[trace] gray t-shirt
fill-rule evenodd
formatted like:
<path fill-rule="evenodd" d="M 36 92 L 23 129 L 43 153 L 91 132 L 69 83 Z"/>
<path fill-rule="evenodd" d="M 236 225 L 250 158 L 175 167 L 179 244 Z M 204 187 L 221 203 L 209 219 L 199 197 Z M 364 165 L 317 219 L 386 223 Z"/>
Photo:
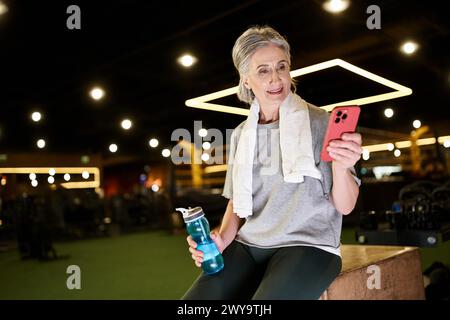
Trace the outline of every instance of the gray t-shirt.
<path fill-rule="evenodd" d="M 342 223 L 342 214 L 335 209 L 324 189 L 321 180 L 306 176 L 303 183 L 288 183 L 284 181 L 281 166 L 281 153 L 279 141 L 279 121 L 266 124 L 258 124 L 253 171 L 253 214 L 245 219 L 246 221 L 237 234 L 236 240 L 249 245 L 264 248 L 271 248 L 302 245 L 313 246 L 340 256 L 340 238 Z M 229 165 L 222 195 L 231 200 L 233 193 L 232 165 Z M 355 180 L 359 184 L 359 180 L 355 175 Z"/>

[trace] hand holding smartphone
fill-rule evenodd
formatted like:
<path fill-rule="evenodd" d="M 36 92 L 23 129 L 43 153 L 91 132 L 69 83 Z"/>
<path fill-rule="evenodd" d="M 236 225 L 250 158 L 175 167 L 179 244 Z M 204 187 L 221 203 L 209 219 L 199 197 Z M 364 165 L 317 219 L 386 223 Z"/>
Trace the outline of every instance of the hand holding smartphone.
<path fill-rule="evenodd" d="M 331 113 L 326 133 L 324 137 L 323 145 L 321 153 L 321 157 L 322 161 L 329 162 L 333 160 L 326 149 L 332 140 L 341 139 L 342 133 L 354 133 L 356 129 L 359 117 L 360 111 L 360 107 L 355 105 L 353 106 L 339 106 L 334 108 Z"/>

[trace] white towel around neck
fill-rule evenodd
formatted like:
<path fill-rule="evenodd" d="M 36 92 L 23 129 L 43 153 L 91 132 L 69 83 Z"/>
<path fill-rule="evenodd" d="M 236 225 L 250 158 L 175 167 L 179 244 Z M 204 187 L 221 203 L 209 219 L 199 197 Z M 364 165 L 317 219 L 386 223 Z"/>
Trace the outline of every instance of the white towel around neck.
<path fill-rule="evenodd" d="M 279 117 L 280 143 L 282 163 L 282 171 L 285 182 L 292 183 L 302 183 L 305 175 L 318 179 L 322 179 L 322 174 L 315 164 L 312 143 L 310 121 L 308 108 L 306 103 L 301 97 L 291 92 L 282 103 L 279 109 Z M 241 135 L 236 149 L 232 145 L 230 150 L 235 150 L 232 173 L 233 183 L 233 205 L 234 211 L 239 217 L 244 218 L 252 215 L 253 204 L 252 199 L 252 189 L 253 165 L 257 134 L 257 125 L 259 121 L 259 115 L 260 107 L 256 97 L 251 105 L 249 115 L 242 129 Z"/>

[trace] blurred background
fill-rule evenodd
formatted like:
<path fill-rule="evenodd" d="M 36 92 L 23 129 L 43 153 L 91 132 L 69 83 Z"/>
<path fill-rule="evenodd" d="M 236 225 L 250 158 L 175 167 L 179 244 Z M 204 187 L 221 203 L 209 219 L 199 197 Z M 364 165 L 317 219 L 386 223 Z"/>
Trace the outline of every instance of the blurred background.
<path fill-rule="evenodd" d="M 356 170 L 363 183 L 355 212 L 344 218 L 342 244 L 420 246 L 425 287 L 437 283 L 439 290 L 428 288 L 427 299 L 450 297 L 450 227 L 450 104 L 449 22 L 444 2 L 376 1 L 380 11 L 380 28 L 370 29 L 368 25 L 370 1 L 268 0 L 234 1 L 22 1 L 0 0 L 0 264 L 0 299 L 179 299 L 199 273 L 188 253 L 184 224 L 175 207 L 203 207 L 212 228 L 218 225 L 228 201 L 221 195 L 227 166 L 209 162 L 210 157 L 227 149 L 226 140 L 219 147 L 211 148 L 208 129 L 219 129 L 224 135 L 245 119 L 243 115 L 186 107 L 186 100 L 235 86 L 240 80 L 231 60 L 231 49 L 238 36 L 250 26 L 268 24 L 285 36 L 291 45 L 292 71 L 337 58 L 413 90 L 411 95 L 363 105 L 358 130 L 363 136 L 364 154 Z M 298 77 L 298 93 L 309 102 L 319 106 L 388 93 L 391 89 L 338 66 Z M 176 165 L 171 160 L 171 150 L 180 143 L 170 136 L 176 128 L 184 128 L 201 141 L 201 165 Z M 82 272 L 82 290 L 67 290 L 68 265 L 79 265 Z M 247 108 L 233 96 L 217 99 L 214 103 Z M 80 20 L 73 20 L 74 11 L 67 11 L 72 4 L 77 6 Z M 201 121 L 201 130 L 195 130 L 194 121 Z"/>

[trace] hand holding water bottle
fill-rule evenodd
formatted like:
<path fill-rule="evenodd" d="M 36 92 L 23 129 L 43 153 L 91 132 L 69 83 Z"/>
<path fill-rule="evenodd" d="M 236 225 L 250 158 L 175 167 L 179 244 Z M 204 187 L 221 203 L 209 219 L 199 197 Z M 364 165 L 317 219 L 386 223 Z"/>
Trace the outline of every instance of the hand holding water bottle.
<path fill-rule="evenodd" d="M 197 267 L 201 267 L 201 263 L 203 262 L 203 252 L 198 250 L 196 250 L 197 246 L 197 243 L 193 240 L 191 235 L 187 236 L 187 241 L 189 245 L 189 251 Z M 211 233 L 211 237 L 214 242 L 221 253 L 222 253 L 225 248 L 225 244 L 222 238 L 217 230 L 213 230 Z"/>
<path fill-rule="evenodd" d="M 224 247 L 223 241 L 217 231 L 210 233 L 209 223 L 205 216 L 201 207 L 197 207 L 190 209 L 178 208 L 175 210 L 182 212 L 188 234 L 190 235 L 187 240 L 190 246 L 190 251 L 197 266 L 200 264 L 204 272 L 210 275 L 218 272 L 222 270 L 224 266 L 224 260 L 221 252 L 223 251 Z"/>

